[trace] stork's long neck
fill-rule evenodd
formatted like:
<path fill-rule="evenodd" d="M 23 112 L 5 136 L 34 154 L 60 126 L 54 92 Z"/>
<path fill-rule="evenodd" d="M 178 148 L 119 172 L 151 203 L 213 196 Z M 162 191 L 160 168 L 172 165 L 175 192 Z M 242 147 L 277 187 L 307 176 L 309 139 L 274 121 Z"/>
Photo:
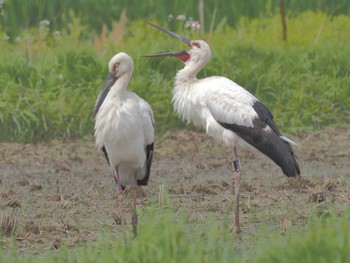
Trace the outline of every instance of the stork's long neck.
<path fill-rule="evenodd" d="M 189 68 L 185 67 L 176 74 L 174 87 L 173 92 L 173 101 L 177 100 L 178 99 L 184 99 L 184 98 L 193 84 L 198 80 L 196 76 L 198 72 L 195 72 Z"/>
<path fill-rule="evenodd" d="M 177 73 L 175 79 L 175 88 L 178 86 L 183 86 L 183 84 L 187 86 L 189 86 L 198 80 L 197 77 L 198 72 L 200 71 L 202 67 L 199 67 L 199 66 L 189 62 L 189 63 L 186 64 L 184 68 Z"/>
<path fill-rule="evenodd" d="M 196 70 L 190 67 L 187 67 L 188 63 L 185 67 L 176 74 L 172 100 L 175 112 L 180 115 L 189 122 L 191 121 L 191 105 L 189 104 L 190 98 L 190 91 L 192 86 L 198 81 L 197 74 L 200 69 Z"/>
<path fill-rule="evenodd" d="M 131 74 L 124 74 L 116 80 L 116 81 L 109 92 L 109 95 L 113 97 L 117 97 L 122 95 L 127 89 L 127 87 L 131 77 Z"/>

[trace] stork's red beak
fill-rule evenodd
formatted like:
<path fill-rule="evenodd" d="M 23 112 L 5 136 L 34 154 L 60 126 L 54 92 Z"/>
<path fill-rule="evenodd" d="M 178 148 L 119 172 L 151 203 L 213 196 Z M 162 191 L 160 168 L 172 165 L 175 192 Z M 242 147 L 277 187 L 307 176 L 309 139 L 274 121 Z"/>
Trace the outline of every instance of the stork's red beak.
<path fill-rule="evenodd" d="M 173 52 L 163 53 L 151 55 L 145 55 L 142 57 L 159 57 L 170 56 L 174 56 L 180 59 L 184 62 L 186 62 L 190 57 L 190 55 L 185 51 L 180 51 L 178 52 Z M 152 23 L 148 22 L 149 24 L 166 33 L 172 36 L 173 37 L 178 39 L 182 41 L 188 45 L 191 46 L 191 39 L 173 32 L 169 30 L 163 28 Z"/>
<path fill-rule="evenodd" d="M 143 55 L 143 57 L 159 57 L 172 56 L 176 57 L 180 59 L 184 62 L 186 62 L 190 57 L 190 55 L 185 51 L 180 51 L 178 52 L 173 52 L 163 53 L 151 55 Z"/>

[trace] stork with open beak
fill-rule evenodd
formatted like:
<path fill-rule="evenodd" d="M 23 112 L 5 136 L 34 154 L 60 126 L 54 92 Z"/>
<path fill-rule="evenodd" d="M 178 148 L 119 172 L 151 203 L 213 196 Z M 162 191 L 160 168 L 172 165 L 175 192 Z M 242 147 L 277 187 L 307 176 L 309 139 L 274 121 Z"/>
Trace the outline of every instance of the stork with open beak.
<path fill-rule="evenodd" d="M 115 55 L 109 62 L 109 75 L 103 89 L 98 98 L 94 109 L 95 125 L 95 131 L 94 133 L 97 147 L 102 150 L 114 176 L 117 185 L 118 197 L 118 204 L 126 242 L 125 222 L 123 208 L 123 193 L 126 185 L 131 185 L 133 189 L 133 203 L 134 209 L 132 217 L 133 230 L 135 237 L 137 234 L 137 224 L 136 201 L 137 185 L 147 185 L 149 180 L 154 146 L 154 114 L 149 104 L 144 100 L 134 93 L 127 90 L 127 87 L 133 73 L 134 68 L 132 57 L 122 52 Z"/>
<path fill-rule="evenodd" d="M 222 142 L 232 148 L 233 168 L 233 173 L 236 205 L 235 210 L 235 232 L 240 233 L 239 210 L 239 199 L 241 172 L 241 167 L 237 152 L 236 146 L 238 141 L 243 141 L 253 146 L 276 163 L 287 177 L 292 177 L 300 175 L 300 169 L 297 161 L 292 149 L 291 145 L 295 143 L 281 134 L 277 126 L 273 120 L 273 116 L 269 109 L 255 97 L 246 90 L 234 82 L 227 78 L 220 76 L 214 76 L 201 79 L 196 78 L 197 73 L 208 63 L 211 58 L 211 51 L 208 43 L 202 40 L 193 40 L 175 33 L 156 25 L 149 23 L 160 30 L 182 41 L 188 45 L 190 49 L 186 51 L 164 53 L 153 55 L 147 55 L 144 57 L 156 57 L 173 56 L 178 58 L 184 62 L 185 66 L 176 74 L 172 100 L 175 112 L 188 122 L 191 122 L 198 126 L 202 126 L 206 131 L 207 135 L 211 136 Z"/>

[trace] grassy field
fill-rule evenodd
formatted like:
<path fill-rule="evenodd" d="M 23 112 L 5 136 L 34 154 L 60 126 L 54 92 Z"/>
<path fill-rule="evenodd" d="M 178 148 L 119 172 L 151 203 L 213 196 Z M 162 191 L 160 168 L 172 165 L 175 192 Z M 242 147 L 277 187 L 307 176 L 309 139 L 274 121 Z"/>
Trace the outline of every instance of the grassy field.
<path fill-rule="evenodd" d="M 245 231 L 240 237 L 230 233 L 231 192 L 230 184 L 225 181 L 216 192 L 211 189 L 217 170 L 228 174 L 231 168 L 226 160 L 218 161 L 227 149 L 204 145 L 205 139 L 183 133 L 185 145 L 165 139 L 167 134 L 185 126 L 174 114 L 170 101 L 174 76 L 183 65 L 174 58 L 146 60 L 142 55 L 185 49 L 184 45 L 148 25 L 145 20 L 127 20 L 129 9 L 124 13 L 119 10 L 121 20 L 94 31 L 87 22 L 72 13 L 66 19 L 67 28 L 56 31 L 46 23 L 16 31 L 21 35 L 9 41 L 1 27 L 0 52 L 0 172 L 0 237 L 0 262 L 346 262 L 350 248 L 348 166 L 349 148 L 343 143 L 349 140 L 348 125 L 350 121 L 350 30 L 350 17 L 342 15 L 329 16 L 324 12 L 295 13 L 287 18 L 288 42 L 282 41 L 280 17 L 275 11 L 263 16 L 252 14 L 230 23 L 223 20 L 217 23 L 213 30 L 202 35 L 184 28 L 184 22 L 175 20 L 168 23 L 162 13 L 150 18 L 153 22 L 170 28 L 193 39 L 203 38 L 211 45 L 213 59 L 198 76 L 222 75 L 230 78 L 254 94 L 270 108 L 281 130 L 298 138 L 311 138 L 298 153 L 306 180 L 301 186 L 294 187 L 287 183 L 285 178 L 266 177 L 262 183 L 261 174 L 278 173 L 246 153 L 245 167 L 249 167 L 244 188 L 243 201 Z M 111 183 L 103 156 L 97 159 L 91 136 L 93 129 L 92 109 L 107 76 L 107 65 L 111 57 L 120 50 L 129 53 L 135 61 L 135 71 L 129 87 L 150 103 L 155 113 L 157 146 L 152 182 L 156 187 L 162 180 L 168 183 L 169 189 L 158 194 L 156 189 L 149 190 L 149 199 L 139 208 L 141 213 L 140 234 L 136 239 L 130 238 L 127 246 L 116 238 L 119 228 L 108 221 L 115 204 L 114 189 L 107 188 Z M 24 236 L 26 227 L 34 219 L 41 233 Z M 16 227 L 8 229 L 7 215 L 15 215 Z M 98 207 L 97 201 L 109 203 L 94 214 L 89 210 Z M 57 234 L 60 238 L 58 250 L 52 242 Z M 7 144 L 3 142 L 35 142 L 35 144 Z M 319 200 L 317 194 L 327 192 L 326 200 Z M 180 178 L 187 186 L 180 182 L 170 185 L 175 178 Z M 82 215 L 79 220 L 74 221 L 78 210 Z M 199 173 L 203 176 L 199 182 L 194 175 Z M 90 234 L 95 231 L 96 237 L 90 240 Z M 332 127 L 338 132 L 327 134 Z M 91 216 L 103 217 L 97 220 Z M 80 138 L 88 138 L 89 143 Z M 189 152 L 194 156 L 183 155 Z M 46 214 L 41 211 L 45 206 Z"/>
<path fill-rule="evenodd" d="M 332 210 L 332 216 L 321 218 L 306 225 L 304 230 L 288 229 L 287 234 L 282 235 L 277 231 L 268 231 L 262 227 L 249 241 L 245 240 L 249 245 L 249 249 L 241 249 L 236 247 L 240 237 L 232 234 L 229 227 L 229 222 L 219 222 L 212 218 L 200 227 L 205 230 L 200 236 L 190 227 L 181 213 L 174 216 L 174 211 L 160 207 L 150 206 L 143 216 L 139 237 L 130 239 L 126 247 L 122 238 L 119 241 L 109 235 L 101 237 L 97 243 L 73 248 L 64 245 L 57 251 L 47 251 L 39 256 L 29 255 L 21 255 L 15 250 L 2 255 L 0 250 L 0 262 L 57 262 L 82 262 L 147 262 L 151 263 L 174 262 L 283 262 L 347 262 L 350 247 L 349 214 L 346 213 L 340 216 L 333 216 L 337 213 Z"/>
<path fill-rule="evenodd" d="M 26 141 L 47 140 L 58 137 L 73 138 L 83 136 L 92 132 L 92 111 L 97 96 L 106 78 L 108 61 L 116 52 L 125 51 L 134 58 L 135 72 L 129 87 L 147 100 L 153 108 L 156 116 L 156 132 L 161 133 L 168 129 L 182 127 L 182 121 L 174 117 L 171 102 L 171 90 L 175 73 L 182 67 L 181 62 L 174 59 L 153 60 L 140 57 L 140 55 L 187 48 L 182 44 L 156 30 L 142 21 L 131 22 L 125 26 L 125 18 L 115 24 L 111 33 L 106 32 L 89 40 L 82 41 L 80 37 L 86 30 L 76 18 L 71 25 L 71 34 L 54 35 L 48 34 L 44 27 L 24 33 L 16 44 L 12 45 L 5 41 L 0 41 L 1 55 L 0 70 L 0 138 L 4 141 Z M 349 121 L 350 89 L 350 48 L 348 44 L 349 34 L 345 29 L 350 23 L 350 17 L 340 16 L 331 18 L 321 13 L 316 14 L 309 12 L 288 20 L 288 43 L 284 43 L 281 39 L 279 16 L 253 20 L 242 19 L 236 28 L 225 26 L 204 37 L 211 45 L 213 56 L 211 63 L 200 73 L 200 77 L 212 75 L 221 75 L 229 77 L 253 93 L 271 109 L 282 130 L 292 133 L 332 126 L 341 126 Z M 176 21 L 178 31 L 194 39 L 199 38 L 199 33 L 182 29 L 182 22 Z"/>
<path fill-rule="evenodd" d="M 239 148 L 243 172 L 241 187 L 241 215 L 242 233 L 238 235 L 232 233 L 234 198 L 232 190 L 232 169 L 230 159 L 230 149 L 201 133 L 183 130 L 156 137 L 156 145 L 150 182 L 138 199 L 139 235 L 135 240 L 132 236 L 131 220 L 132 206 L 132 196 L 128 190 L 125 195 L 126 226 L 128 245 L 124 244 L 122 225 L 115 219 L 118 214 L 117 198 L 112 176 L 101 152 L 95 149 L 92 135 L 84 140 L 64 141 L 56 140 L 46 143 L 25 144 L 17 143 L 0 143 L 0 209 L 0 245 L 2 253 L 0 262 L 301 262 L 345 262 L 349 249 L 349 208 L 350 204 L 349 183 L 349 149 L 347 143 L 350 139 L 350 130 L 333 129 L 320 132 L 303 133 L 300 137 L 291 137 L 300 144 L 295 149 L 302 172 L 302 178 L 288 180 L 276 165 L 256 155 L 249 149 Z"/>

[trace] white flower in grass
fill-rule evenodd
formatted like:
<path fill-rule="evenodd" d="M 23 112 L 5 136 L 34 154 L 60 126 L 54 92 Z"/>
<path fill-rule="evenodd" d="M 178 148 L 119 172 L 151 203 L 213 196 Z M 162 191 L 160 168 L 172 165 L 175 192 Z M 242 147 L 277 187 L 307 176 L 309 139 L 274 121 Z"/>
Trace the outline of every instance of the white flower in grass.
<path fill-rule="evenodd" d="M 193 31 L 199 31 L 201 27 L 200 23 L 198 21 L 194 21 L 192 17 L 189 17 L 188 20 L 186 20 L 184 27 L 188 29 L 191 29 Z"/>
<path fill-rule="evenodd" d="M 168 16 L 168 20 L 169 22 L 173 20 L 174 18 L 172 14 L 169 14 Z"/>
<path fill-rule="evenodd" d="M 40 28 L 42 25 L 43 27 L 48 26 L 50 25 L 50 21 L 45 19 L 45 20 L 40 21 L 39 24 Z"/>
<path fill-rule="evenodd" d="M 56 31 L 53 33 L 53 37 L 57 40 L 59 40 L 61 38 L 61 34 L 60 31 Z"/>
<path fill-rule="evenodd" d="M 199 31 L 201 27 L 200 23 L 197 21 L 192 21 L 191 26 L 192 31 Z"/>
<path fill-rule="evenodd" d="M 183 21 L 187 20 L 186 19 L 186 15 L 178 15 L 176 18 L 176 20 Z"/>
<path fill-rule="evenodd" d="M 49 32 L 49 28 L 50 22 L 49 20 L 43 20 L 39 22 L 39 30 L 40 34 L 44 35 L 42 36 L 47 36 Z"/>

